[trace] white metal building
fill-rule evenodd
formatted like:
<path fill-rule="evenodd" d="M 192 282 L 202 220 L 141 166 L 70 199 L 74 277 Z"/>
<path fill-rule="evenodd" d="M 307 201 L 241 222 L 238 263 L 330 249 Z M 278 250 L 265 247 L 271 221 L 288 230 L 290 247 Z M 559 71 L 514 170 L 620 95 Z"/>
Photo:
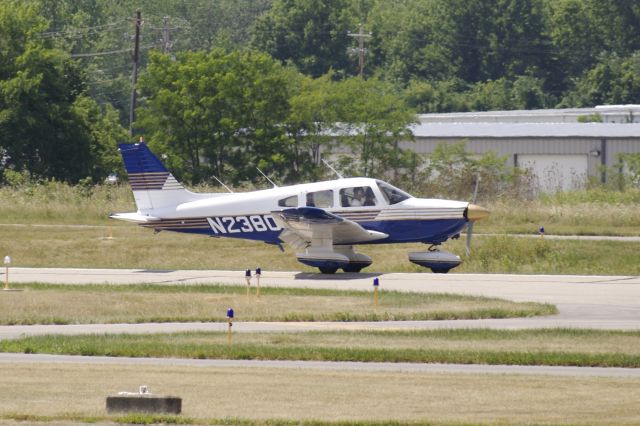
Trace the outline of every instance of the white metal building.
<path fill-rule="evenodd" d="M 537 178 L 540 189 L 544 191 L 554 191 L 558 189 L 571 189 L 583 185 L 587 176 L 596 176 L 606 182 L 607 175 L 601 166 L 611 167 L 617 164 L 619 153 L 640 153 L 640 105 L 625 105 L 578 109 L 558 110 L 506 111 L 442 114 L 423 114 L 419 116 L 421 123 L 413 127 L 415 142 L 405 142 L 401 146 L 423 154 L 431 153 L 439 143 L 454 143 L 464 139 L 467 143 L 467 150 L 480 154 L 492 151 L 501 156 L 507 156 L 509 165 L 531 169 Z M 596 113 L 600 113 L 603 123 L 579 123 L 578 117 Z"/>

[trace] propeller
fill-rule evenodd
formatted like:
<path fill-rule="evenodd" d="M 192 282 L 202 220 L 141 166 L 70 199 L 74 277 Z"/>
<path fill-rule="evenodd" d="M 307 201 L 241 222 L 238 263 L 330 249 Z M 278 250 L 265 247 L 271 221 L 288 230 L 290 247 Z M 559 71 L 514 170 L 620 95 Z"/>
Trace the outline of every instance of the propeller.
<path fill-rule="evenodd" d="M 475 220 L 469 220 L 468 221 L 466 235 L 466 242 L 465 249 L 467 258 L 470 256 L 471 248 L 471 242 L 473 230 L 473 227 Z M 474 191 L 473 193 L 471 205 L 475 206 L 480 179 L 480 174 L 478 174 L 476 178 Z"/>

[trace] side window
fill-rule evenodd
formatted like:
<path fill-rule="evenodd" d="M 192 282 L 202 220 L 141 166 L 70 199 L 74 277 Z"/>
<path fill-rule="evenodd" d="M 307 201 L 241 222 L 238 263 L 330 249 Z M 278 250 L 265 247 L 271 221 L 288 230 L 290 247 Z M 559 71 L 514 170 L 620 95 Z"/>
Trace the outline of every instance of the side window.
<path fill-rule="evenodd" d="M 323 191 L 319 191 L 307 193 L 307 200 L 306 205 L 310 207 L 325 208 L 329 208 L 333 207 L 333 190 L 325 190 Z"/>
<path fill-rule="evenodd" d="M 379 204 L 371 188 L 367 186 L 362 187 L 357 187 L 345 188 L 340 190 L 340 200 L 342 207 L 374 206 Z"/>
<path fill-rule="evenodd" d="M 298 197 L 296 195 L 281 199 L 278 202 L 278 206 L 283 207 L 297 207 L 298 203 Z"/>

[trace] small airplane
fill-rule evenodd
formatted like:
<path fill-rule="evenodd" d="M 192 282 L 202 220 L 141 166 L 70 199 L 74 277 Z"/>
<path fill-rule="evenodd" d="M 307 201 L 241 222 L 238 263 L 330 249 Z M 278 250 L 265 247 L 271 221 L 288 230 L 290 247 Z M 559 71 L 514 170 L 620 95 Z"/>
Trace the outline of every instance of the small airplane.
<path fill-rule="evenodd" d="M 157 231 L 171 231 L 261 241 L 281 247 L 283 242 L 294 248 L 299 262 L 319 269 L 322 274 L 334 274 L 339 268 L 346 272 L 359 272 L 373 262 L 369 256 L 355 251 L 354 245 L 422 242 L 431 245 L 427 251 L 409 253 L 409 261 L 429 268 L 436 273 L 445 273 L 461 263 L 461 258 L 455 254 L 438 250 L 437 246 L 451 238 L 459 238 L 461 231 L 468 226 L 466 243 L 470 242 L 472 223 L 490 215 L 488 210 L 472 203 L 448 200 L 416 198 L 382 180 L 360 177 L 334 180 L 286 186 L 240 193 L 194 193 L 184 188 L 151 151 L 143 141 L 133 144 L 120 144 L 119 147 L 138 210 L 137 212 L 111 214 L 110 218 L 132 222 Z"/>

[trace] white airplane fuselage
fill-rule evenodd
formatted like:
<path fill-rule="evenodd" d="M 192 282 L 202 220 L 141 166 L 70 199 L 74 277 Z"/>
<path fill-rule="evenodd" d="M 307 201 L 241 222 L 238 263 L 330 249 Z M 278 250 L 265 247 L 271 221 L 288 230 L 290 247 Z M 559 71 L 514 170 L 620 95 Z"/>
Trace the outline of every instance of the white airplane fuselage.
<path fill-rule="evenodd" d="M 157 231 L 170 231 L 201 234 L 217 237 L 251 239 L 279 245 L 284 241 L 296 250 L 298 259 L 303 263 L 318 267 L 323 271 L 335 271 L 336 267 L 357 272 L 371 263 L 370 257 L 354 252 L 352 246 L 358 244 L 374 244 L 419 242 L 437 245 L 459 234 L 469 222 L 488 216 L 486 209 L 461 201 L 416 198 L 382 181 L 370 178 L 346 178 L 239 193 L 194 193 L 185 189 L 143 143 L 119 145 L 138 209 L 136 213 L 116 213 L 111 218 L 134 222 Z M 433 257 L 440 263 L 440 256 L 415 254 L 409 258 L 415 263 L 427 265 Z M 445 258 L 446 267 L 435 267 L 444 272 L 460 263 L 460 259 Z"/>
<path fill-rule="evenodd" d="M 161 208 L 138 212 L 141 217 L 146 215 L 158 219 L 141 224 L 159 231 L 163 230 L 203 234 L 219 237 L 240 238 L 263 241 L 274 244 L 280 244 L 279 235 L 282 229 L 273 218 L 271 212 L 294 207 L 316 207 L 307 205 L 307 195 L 329 190 L 331 195 L 322 206 L 323 210 L 357 223 L 366 229 L 388 234 L 387 238 L 364 243 L 385 243 L 420 242 L 438 244 L 459 233 L 467 223 L 465 211 L 470 203 L 437 199 L 423 199 L 411 197 L 394 204 L 389 204 L 379 187 L 377 180 L 368 178 L 346 178 L 336 180 L 311 183 L 240 193 L 212 194 L 195 194 L 199 199 Z M 374 195 L 376 204 L 369 206 L 352 206 L 340 199 L 340 191 L 361 187 L 370 188 Z M 294 198 L 295 202 L 282 205 L 281 201 Z M 171 199 L 170 191 L 166 191 L 166 198 Z"/>

